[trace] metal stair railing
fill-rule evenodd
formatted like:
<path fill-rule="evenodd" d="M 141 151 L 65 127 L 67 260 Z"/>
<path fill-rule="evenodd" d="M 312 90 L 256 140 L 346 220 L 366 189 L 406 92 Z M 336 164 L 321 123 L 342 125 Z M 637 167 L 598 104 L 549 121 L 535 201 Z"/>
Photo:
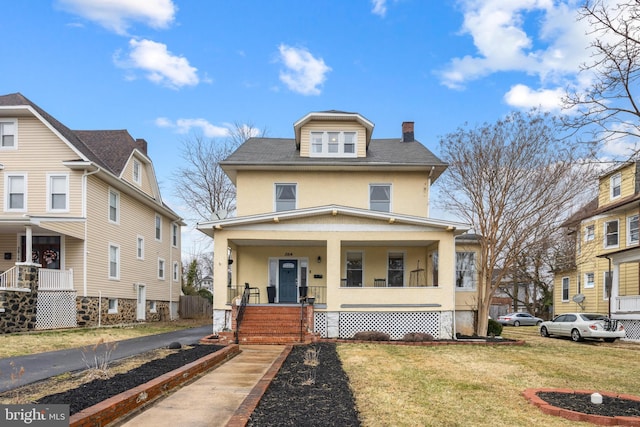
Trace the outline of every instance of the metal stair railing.
<path fill-rule="evenodd" d="M 245 287 L 242 296 L 241 301 L 236 317 L 235 343 L 239 345 L 239 333 L 240 327 L 250 295 L 250 287 L 249 283 L 245 283 Z"/>

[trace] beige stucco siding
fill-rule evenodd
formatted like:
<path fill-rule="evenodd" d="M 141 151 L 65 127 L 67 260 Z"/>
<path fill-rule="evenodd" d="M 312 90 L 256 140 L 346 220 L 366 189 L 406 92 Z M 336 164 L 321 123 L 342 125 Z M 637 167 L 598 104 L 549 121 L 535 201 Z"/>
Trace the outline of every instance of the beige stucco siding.
<path fill-rule="evenodd" d="M 356 157 L 366 157 L 366 131 L 364 127 L 356 123 L 344 122 L 339 123 L 319 122 L 311 122 L 301 128 L 300 147 L 300 153 L 301 157 L 309 157 L 310 153 L 310 136 L 311 132 L 328 132 L 332 131 L 357 132 L 357 138 Z"/>
<path fill-rule="evenodd" d="M 365 209 L 369 209 L 369 184 L 391 184 L 391 209 L 394 213 L 426 217 L 428 210 L 429 189 L 427 175 L 419 172 L 376 173 L 372 172 L 307 172 L 303 174 L 295 172 L 245 171 L 237 176 L 237 214 L 241 216 L 271 212 L 275 211 L 275 183 L 297 183 L 297 209 L 335 204 Z"/>

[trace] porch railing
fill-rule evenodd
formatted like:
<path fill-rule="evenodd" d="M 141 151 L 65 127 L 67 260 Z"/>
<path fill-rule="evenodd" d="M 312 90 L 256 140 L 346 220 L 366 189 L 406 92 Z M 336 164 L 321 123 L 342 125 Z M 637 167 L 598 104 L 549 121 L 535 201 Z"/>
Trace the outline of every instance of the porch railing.
<path fill-rule="evenodd" d="M 73 269 L 66 270 L 46 269 L 41 268 L 39 271 L 39 279 L 38 290 L 73 290 Z"/>
<path fill-rule="evenodd" d="M 327 290 L 326 286 L 308 286 L 307 296 L 315 296 L 315 304 L 326 304 L 326 296 Z M 245 288 L 238 286 L 231 286 L 227 288 L 227 304 L 231 304 L 234 299 L 242 295 Z M 259 302 L 265 302 L 267 301 L 261 300 Z"/>
<path fill-rule="evenodd" d="M 631 296 L 620 296 L 615 299 L 616 312 L 640 312 L 640 295 L 635 295 Z"/>
<path fill-rule="evenodd" d="M 239 334 L 241 323 L 243 319 L 246 306 L 248 302 L 250 293 L 250 288 L 248 283 L 246 283 L 241 300 L 240 306 L 238 308 L 236 319 L 235 344 L 239 344 Z"/>
<path fill-rule="evenodd" d="M 17 268 L 14 266 L 8 270 L 0 273 L 0 288 L 17 288 Z"/>

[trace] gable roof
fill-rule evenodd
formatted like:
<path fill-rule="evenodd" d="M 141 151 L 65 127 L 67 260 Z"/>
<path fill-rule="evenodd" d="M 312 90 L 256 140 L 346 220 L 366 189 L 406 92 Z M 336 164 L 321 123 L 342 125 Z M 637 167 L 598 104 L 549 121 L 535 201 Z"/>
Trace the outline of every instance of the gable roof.
<path fill-rule="evenodd" d="M 116 175 L 120 175 L 130 157 L 132 152 L 140 148 L 139 143 L 131 137 L 127 130 L 75 130 L 74 133 L 90 148 L 92 152 L 96 154 L 105 167 Z"/>

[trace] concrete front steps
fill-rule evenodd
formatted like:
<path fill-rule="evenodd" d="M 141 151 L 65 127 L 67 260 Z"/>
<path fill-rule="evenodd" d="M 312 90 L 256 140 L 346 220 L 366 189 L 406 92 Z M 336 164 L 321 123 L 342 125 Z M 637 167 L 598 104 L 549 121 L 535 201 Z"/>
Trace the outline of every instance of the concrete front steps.
<path fill-rule="evenodd" d="M 274 304 L 264 305 L 246 305 L 238 334 L 238 343 L 242 345 L 249 344 L 282 344 L 309 343 L 319 341 L 319 336 L 313 333 L 313 306 L 307 305 L 279 305 Z M 220 332 L 218 336 L 219 344 L 235 343 L 235 332 Z M 236 331 L 236 323 L 237 309 L 234 305 L 232 315 L 232 329 Z"/>

